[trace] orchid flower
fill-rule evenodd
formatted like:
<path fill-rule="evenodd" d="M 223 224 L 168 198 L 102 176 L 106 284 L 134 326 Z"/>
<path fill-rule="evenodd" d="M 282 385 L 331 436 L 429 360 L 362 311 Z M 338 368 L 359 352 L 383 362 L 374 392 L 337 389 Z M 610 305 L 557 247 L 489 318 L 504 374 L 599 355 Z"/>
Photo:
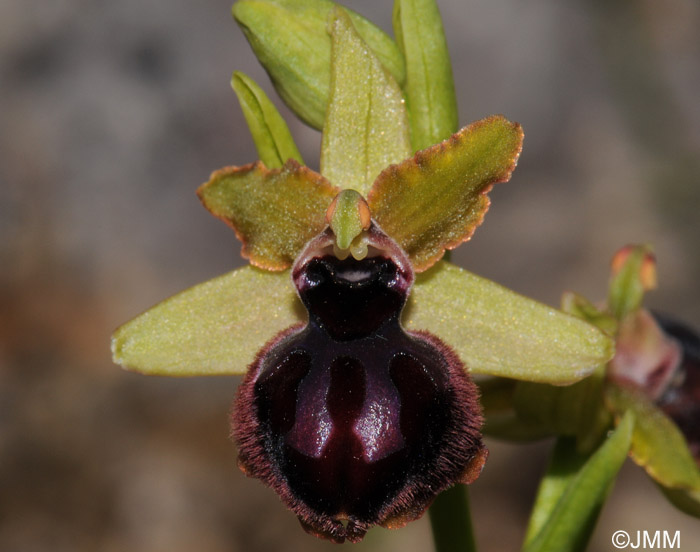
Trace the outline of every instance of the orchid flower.
<path fill-rule="evenodd" d="M 483 386 L 488 434 L 506 439 L 525 440 L 552 435 L 559 436 L 549 475 L 543 480 L 528 531 L 526 550 L 546 550 L 545 539 L 536 535 L 540 532 L 546 533 L 544 520 L 559 499 L 563 510 L 572 507 L 573 501 L 563 499 L 562 462 L 568 462 L 567 472 L 577 474 L 573 467 L 596 455 L 595 447 L 605 448 L 611 439 L 606 436 L 612 427 L 628 436 L 613 447 L 615 459 L 605 467 L 605 482 L 610 487 L 626 455 L 647 472 L 671 503 L 687 514 L 700 518 L 700 439 L 697 432 L 700 419 L 700 338 L 684 325 L 651 313 L 642 306 L 644 293 L 656 287 L 656 260 L 649 246 L 640 245 L 621 248 L 614 257 L 607 301 L 602 306 L 568 291 L 562 300 L 564 310 L 591 322 L 616 339 L 616 354 L 609 362 L 601 364 L 586 380 L 565 388 L 495 379 Z M 604 493 L 596 499 L 598 510 L 604 500 Z"/>
<path fill-rule="evenodd" d="M 456 104 L 442 28 L 434 1 L 397 2 L 394 16 L 398 46 L 371 23 L 324 0 L 239 1 L 233 11 L 283 99 L 304 121 L 323 130 L 319 174 L 304 165 L 286 124 L 261 88 L 245 75 L 236 72 L 232 80 L 262 161 L 216 171 L 197 192 L 206 209 L 234 229 L 249 265 L 179 293 L 117 329 L 112 340 L 113 359 L 123 367 L 146 374 L 174 376 L 246 375 L 237 397 L 232 422 L 243 471 L 272 487 L 310 533 L 338 542 L 360 540 L 371 525 L 398 527 L 421 516 L 438 493 L 457 483 L 470 483 L 478 477 L 487 455 L 480 433 L 482 418 L 473 373 L 565 386 L 583 379 L 613 355 L 612 341 L 604 332 L 582 320 L 526 298 L 445 261 L 444 254 L 470 238 L 488 210 L 491 186 L 509 180 L 522 150 L 521 126 L 495 115 L 457 130 Z M 410 40 L 421 26 L 421 40 Z"/>

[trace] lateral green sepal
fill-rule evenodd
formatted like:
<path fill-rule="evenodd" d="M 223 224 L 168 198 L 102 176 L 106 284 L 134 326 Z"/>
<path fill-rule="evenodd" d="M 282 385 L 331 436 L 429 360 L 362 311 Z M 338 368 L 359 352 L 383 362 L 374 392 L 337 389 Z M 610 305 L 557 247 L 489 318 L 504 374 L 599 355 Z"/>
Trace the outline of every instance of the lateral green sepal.
<path fill-rule="evenodd" d="M 126 369 L 150 375 L 178 376 L 231 375 L 243 374 L 262 346 L 281 331 L 305 320 L 306 312 L 297 296 L 288 271 L 276 273 L 246 266 L 190 288 L 158 304 L 116 330 L 112 337 L 113 361 Z"/>
<path fill-rule="evenodd" d="M 591 374 L 596 367 L 610 359 L 614 351 L 614 345 L 611 339 L 601 331 L 581 320 L 518 294 L 491 281 L 480 277 L 442 260 L 430 270 L 418 275 L 403 316 L 403 325 L 411 330 L 426 330 L 438 336 L 455 350 L 472 373 L 506 377 L 521 380 L 564 385 L 575 382 Z"/>

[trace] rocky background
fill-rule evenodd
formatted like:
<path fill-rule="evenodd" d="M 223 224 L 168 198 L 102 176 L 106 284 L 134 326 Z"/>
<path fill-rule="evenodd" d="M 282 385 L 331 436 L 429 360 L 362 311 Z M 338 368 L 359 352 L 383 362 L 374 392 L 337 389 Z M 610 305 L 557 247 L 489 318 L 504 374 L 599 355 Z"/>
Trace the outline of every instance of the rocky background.
<path fill-rule="evenodd" d="M 271 91 L 266 77 L 230 16 L 230 0 L 3 0 L 0 13 L 0 551 L 123 551 L 140 552 L 330 550 L 334 547 L 304 534 L 273 492 L 237 471 L 235 446 L 228 440 L 228 413 L 239 378 L 157 379 L 126 373 L 110 363 L 109 336 L 115 327 L 174 292 L 241 265 L 235 235 L 201 207 L 193 192 L 215 168 L 254 161 L 256 154 L 228 78 L 234 69 L 243 70 Z M 700 190 L 700 4 L 694 1 L 550 0 L 441 0 L 463 123 L 499 112 L 523 124 L 526 136 L 523 155 L 511 183 L 496 186 L 485 225 L 452 257 L 462 266 L 553 305 L 565 288 L 599 299 L 605 295 L 609 259 L 616 249 L 629 242 L 652 242 L 658 256 L 660 289 L 649 297 L 650 305 L 700 327 L 700 258 L 698 254 Z M 517 550 L 550 443 L 516 446 L 490 442 L 491 459 L 471 493 L 477 534 L 483 551 Z M 670 507 L 640 469 L 628 462 L 602 515 L 590 550 L 611 550 L 610 537 L 615 530 L 681 530 L 682 550 L 700 550 L 699 524 Z M 374 530 L 357 550 L 430 551 L 429 527 L 426 518 L 399 531 Z M 317 165 L 320 137 L 284 112 L 306 160 Z M 356 1 L 349 5 L 390 30 L 391 1 Z"/>

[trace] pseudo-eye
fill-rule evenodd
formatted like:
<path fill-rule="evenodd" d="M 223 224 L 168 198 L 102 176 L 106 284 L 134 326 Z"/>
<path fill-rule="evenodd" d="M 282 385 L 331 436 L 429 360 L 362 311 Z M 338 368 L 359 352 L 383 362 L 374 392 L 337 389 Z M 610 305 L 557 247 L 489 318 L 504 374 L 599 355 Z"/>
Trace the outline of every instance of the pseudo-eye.
<path fill-rule="evenodd" d="M 479 476 L 487 454 L 479 433 L 482 422 L 477 390 L 456 354 L 438 338 L 427 332 L 404 331 L 399 320 L 415 275 L 405 252 L 370 219 L 367 210 L 365 228 L 350 250 L 339 250 L 331 226 L 311 240 L 292 267 L 292 280 L 308 313 L 308 324 L 282 331 L 259 352 L 239 390 L 233 417 L 233 432 L 239 444 L 239 463 L 244 472 L 272 487 L 310 533 L 337 542 L 361 540 L 370 527 L 377 524 L 394 529 L 422 515 L 438 493 L 458 482 L 469 483 Z"/>

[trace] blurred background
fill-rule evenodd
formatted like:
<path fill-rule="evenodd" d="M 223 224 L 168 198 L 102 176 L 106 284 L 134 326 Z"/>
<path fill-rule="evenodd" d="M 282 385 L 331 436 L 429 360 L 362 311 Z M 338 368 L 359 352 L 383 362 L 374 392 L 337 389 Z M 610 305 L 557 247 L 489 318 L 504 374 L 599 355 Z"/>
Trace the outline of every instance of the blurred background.
<path fill-rule="evenodd" d="M 0 551 L 218 551 L 330 550 L 334 547 L 306 535 L 273 492 L 238 472 L 235 447 L 228 437 L 228 414 L 239 378 L 158 379 L 123 372 L 110 362 L 109 337 L 114 328 L 168 295 L 241 265 L 235 234 L 202 209 L 193 191 L 218 167 L 255 161 L 256 153 L 228 79 L 235 68 L 249 74 L 272 94 L 270 84 L 229 14 L 231 0 L 3 0 L 0 11 Z M 629 242 L 653 243 L 659 263 L 659 289 L 647 298 L 650 305 L 700 328 L 700 219 L 700 4 L 695 0 L 572 0 L 440 0 L 453 62 L 462 124 L 501 112 L 525 128 L 524 152 L 511 182 L 495 187 L 485 225 L 452 257 L 459 265 L 555 306 L 562 291 L 570 288 L 596 300 L 605 296 L 609 260 L 616 249 Z M 477 536 L 483 551 L 517 550 L 529 509 L 551 442 L 519 447 L 490 441 L 491 458 L 471 493 Z M 700 524 L 670 507 L 640 469 L 628 462 L 601 517 L 590 550 L 611 550 L 610 537 L 615 530 L 681 530 L 682 550 L 700 550 Z M 373 530 L 357 550 L 424 551 L 432 547 L 426 518 L 399 531 Z M 317 167 L 320 137 L 283 110 L 306 161 Z M 390 31 L 392 1 L 357 1 L 346 3 Z"/>

